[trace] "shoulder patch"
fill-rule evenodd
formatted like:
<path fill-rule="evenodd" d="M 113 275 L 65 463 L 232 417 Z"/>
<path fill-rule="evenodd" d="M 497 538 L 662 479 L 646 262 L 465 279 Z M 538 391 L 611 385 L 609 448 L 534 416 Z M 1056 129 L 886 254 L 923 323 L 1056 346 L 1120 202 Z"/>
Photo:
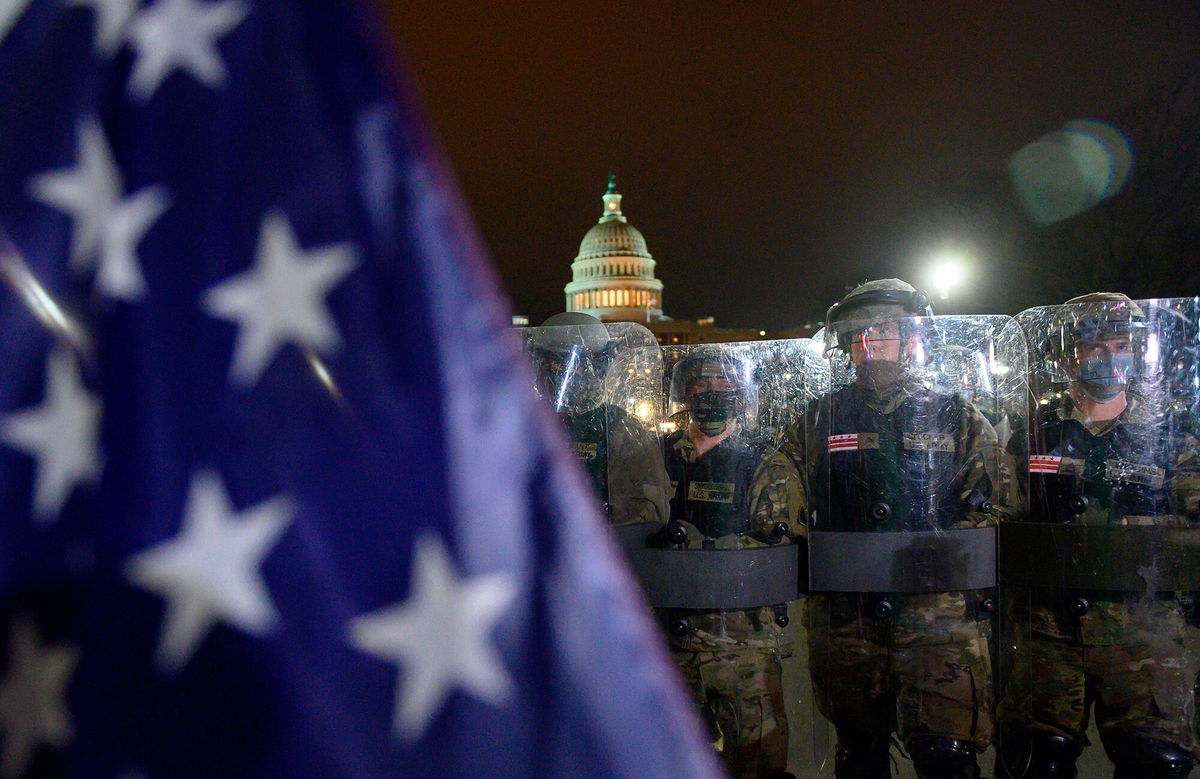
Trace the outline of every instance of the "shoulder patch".
<path fill-rule="evenodd" d="M 830 453 L 846 451 L 873 450 L 879 450 L 879 438 L 877 433 L 850 433 L 846 434 L 830 435 L 828 439 L 828 449 Z"/>

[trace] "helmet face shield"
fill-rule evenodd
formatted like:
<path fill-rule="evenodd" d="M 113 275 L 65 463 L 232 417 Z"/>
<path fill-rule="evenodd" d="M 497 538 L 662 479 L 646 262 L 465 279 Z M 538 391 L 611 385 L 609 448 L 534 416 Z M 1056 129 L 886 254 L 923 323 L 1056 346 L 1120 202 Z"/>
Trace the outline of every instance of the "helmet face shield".
<path fill-rule="evenodd" d="M 742 392 L 738 389 L 719 391 L 701 391 L 688 394 L 692 417 L 702 432 L 710 436 L 719 435 L 741 411 L 744 405 Z"/>
<path fill-rule="evenodd" d="M 754 365 L 743 346 L 705 345 L 676 350 L 678 357 L 673 369 L 669 398 L 669 412 L 672 416 L 686 412 L 703 434 L 710 436 L 720 435 L 734 420 L 753 426 L 755 411 Z"/>
<path fill-rule="evenodd" d="M 852 356 L 856 363 L 878 361 L 900 362 L 902 354 L 902 341 L 900 324 L 896 321 L 874 322 L 850 322 L 843 328 L 839 328 L 839 345 Z"/>
<path fill-rule="evenodd" d="M 661 417 L 662 368 L 660 351 L 653 334 L 635 323 L 557 325 L 516 329 L 533 366 L 533 390 L 557 412 L 570 415 L 588 412 L 604 404 L 614 404 L 651 426 L 657 425 Z"/>
<path fill-rule="evenodd" d="M 1027 334 L 1030 347 L 1031 388 L 1047 403 L 1054 403 L 1065 391 L 1081 392 L 1093 401 L 1106 402 L 1127 390 L 1144 399 L 1162 394 L 1174 395 L 1192 391 L 1195 379 L 1194 330 L 1199 304 L 1193 299 L 1151 299 L 1090 301 L 1035 308 L 1020 313 L 1018 319 Z"/>
<path fill-rule="evenodd" d="M 1118 300 L 1085 302 L 1030 310 L 1039 313 L 1032 317 L 1025 314 L 1025 321 L 1040 320 L 1041 333 L 1031 334 L 1031 343 L 1043 343 L 1042 353 L 1053 362 L 1055 370 L 1097 402 L 1106 402 L 1116 397 L 1124 388 L 1147 371 L 1145 357 L 1149 342 L 1157 340 L 1151 332 L 1145 309 L 1133 301 Z"/>
<path fill-rule="evenodd" d="M 603 371 L 598 358 L 584 344 L 573 344 L 564 351 L 544 353 L 537 362 L 537 380 L 535 391 L 550 402 L 555 411 L 562 413 L 582 413 L 600 404 L 603 385 Z"/>
<path fill-rule="evenodd" d="M 1068 357 L 1068 371 L 1093 398 L 1101 402 L 1110 400 L 1137 375 L 1137 356 L 1131 336 L 1112 333 L 1077 338 Z"/>
<path fill-rule="evenodd" d="M 912 318 L 927 319 L 933 315 L 928 296 L 900 279 L 879 279 L 858 286 L 827 311 L 827 339 L 832 335 L 827 351 L 832 351 L 834 344 L 850 357 L 854 365 L 864 366 L 874 363 L 889 363 L 894 365 L 906 361 L 906 333 L 901 321 Z M 895 372 L 890 368 L 868 369 L 869 371 Z"/>
<path fill-rule="evenodd" d="M 844 381 L 857 379 L 862 383 L 877 387 L 884 392 L 908 379 L 918 378 L 929 368 L 930 352 L 942 342 L 943 335 L 937 317 L 908 317 L 889 319 L 874 318 L 833 323 L 826 329 L 826 350 Z"/>

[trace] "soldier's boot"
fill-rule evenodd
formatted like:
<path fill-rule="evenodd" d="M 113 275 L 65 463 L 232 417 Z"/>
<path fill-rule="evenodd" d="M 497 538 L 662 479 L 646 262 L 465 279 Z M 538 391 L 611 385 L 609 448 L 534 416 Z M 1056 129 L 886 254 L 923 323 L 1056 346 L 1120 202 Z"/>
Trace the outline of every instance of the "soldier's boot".
<path fill-rule="evenodd" d="M 887 736 L 860 732 L 851 732 L 838 728 L 838 743 L 835 755 L 835 779 L 891 779 L 890 747 L 890 741 Z"/>
<path fill-rule="evenodd" d="M 1189 751 L 1171 742 L 1134 733 L 1123 733 L 1105 740 L 1106 750 L 1115 767 L 1113 779 L 1181 779 L 1188 776 L 1194 765 L 1194 757 Z"/>
<path fill-rule="evenodd" d="M 975 749 L 969 742 L 942 736 L 925 735 L 910 738 L 905 746 L 912 760 L 919 779 L 979 779 L 980 773 Z"/>
<path fill-rule="evenodd" d="M 1045 731 L 1019 728 L 1006 728 L 999 744 L 995 770 L 997 779 L 1076 779 L 1078 772 L 1075 764 L 1082 751 L 1082 746 L 1069 738 Z"/>

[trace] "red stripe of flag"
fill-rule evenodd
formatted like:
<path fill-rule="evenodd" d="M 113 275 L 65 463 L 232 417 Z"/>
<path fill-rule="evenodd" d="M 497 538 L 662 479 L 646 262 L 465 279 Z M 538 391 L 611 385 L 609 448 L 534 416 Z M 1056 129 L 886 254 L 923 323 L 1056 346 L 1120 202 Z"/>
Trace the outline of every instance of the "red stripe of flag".
<path fill-rule="evenodd" d="M 854 451 L 858 449 L 858 434 L 840 434 L 828 436 L 828 452 L 849 451 Z"/>
<path fill-rule="evenodd" d="M 1029 473 L 1045 473 L 1054 474 L 1058 472 L 1062 457 L 1046 455 L 1033 455 L 1029 457 Z"/>

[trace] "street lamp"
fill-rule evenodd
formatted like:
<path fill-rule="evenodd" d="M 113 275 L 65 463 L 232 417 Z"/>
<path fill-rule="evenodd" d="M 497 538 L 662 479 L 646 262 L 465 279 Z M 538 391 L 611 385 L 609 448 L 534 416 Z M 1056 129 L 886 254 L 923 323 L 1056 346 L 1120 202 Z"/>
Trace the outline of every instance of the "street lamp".
<path fill-rule="evenodd" d="M 966 264 L 963 256 L 960 252 L 946 251 L 931 257 L 927 278 L 929 288 L 933 290 L 941 300 L 945 300 L 953 290 L 961 285 L 966 275 Z"/>

